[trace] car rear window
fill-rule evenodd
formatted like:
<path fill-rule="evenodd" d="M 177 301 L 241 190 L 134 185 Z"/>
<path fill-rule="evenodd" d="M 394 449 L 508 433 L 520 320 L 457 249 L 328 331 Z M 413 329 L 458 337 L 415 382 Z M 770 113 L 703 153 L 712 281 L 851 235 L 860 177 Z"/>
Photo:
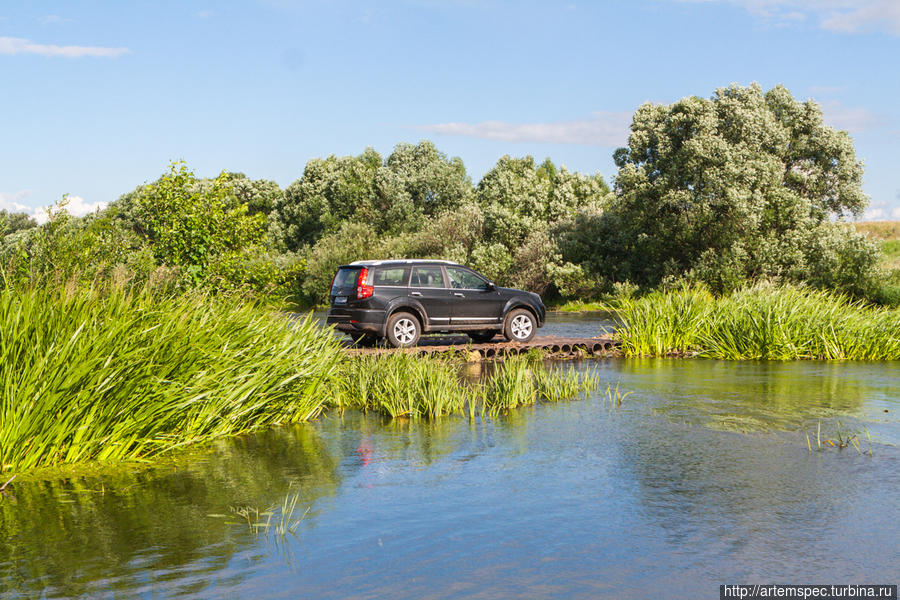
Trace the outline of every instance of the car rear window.
<path fill-rule="evenodd" d="M 333 295 L 338 294 L 344 294 L 355 290 L 361 267 L 340 267 L 334 279 L 331 292 Z"/>
<path fill-rule="evenodd" d="M 406 286 L 408 281 L 409 267 L 379 267 L 375 272 L 373 285 L 380 286 Z"/>

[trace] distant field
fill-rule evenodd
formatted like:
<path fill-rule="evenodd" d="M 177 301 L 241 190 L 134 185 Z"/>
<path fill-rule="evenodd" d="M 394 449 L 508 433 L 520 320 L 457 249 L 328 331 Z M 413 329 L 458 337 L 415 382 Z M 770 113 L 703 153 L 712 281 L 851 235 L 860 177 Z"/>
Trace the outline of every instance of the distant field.
<path fill-rule="evenodd" d="M 873 221 L 869 222 L 863 222 L 853 223 L 858 231 L 869 234 L 871 238 L 882 240 L 896 240 L 900 239 L 900 221 Z"/>
<path fill-rule="evenodd" d="M 883 261 L 884 266 L 891 270 L 896 270 L 900 269 L 900 221 L 875 221 L 873 222 L 862 222 L 854 224 L 858 231 L 866 233 L 873 239 L 880 242 L 882 252 L 884 256 Z"/>

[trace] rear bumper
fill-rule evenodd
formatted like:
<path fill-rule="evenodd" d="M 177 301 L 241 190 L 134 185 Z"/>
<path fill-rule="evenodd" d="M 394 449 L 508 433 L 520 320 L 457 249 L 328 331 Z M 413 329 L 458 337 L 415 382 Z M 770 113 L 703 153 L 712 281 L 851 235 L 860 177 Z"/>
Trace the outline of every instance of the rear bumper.
<path fill-rule="evenodd" d="M 383 310 L 374 310 L 347 308 L 330 308 L 326 314 L 326 323 L 333 326 L 339 331 L 352 334 L 358 332 L 373 333 L 380 336 L 384 335 L 384 323 L 383 318 L 385 314 Z"/>

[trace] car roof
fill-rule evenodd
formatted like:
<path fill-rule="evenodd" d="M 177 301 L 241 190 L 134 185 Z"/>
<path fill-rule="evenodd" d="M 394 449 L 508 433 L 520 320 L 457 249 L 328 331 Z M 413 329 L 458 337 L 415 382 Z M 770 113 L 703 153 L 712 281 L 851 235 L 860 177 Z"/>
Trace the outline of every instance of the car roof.
<path fill-rule="evenodd" d="M 463 266 L 451 261 L 434 259 L 389 259 L 387 260 L 363 260 L 353 262 L 346 266 L 380 266 L 399 265 L 422 264 L 441 264 L 446 265 Z"/>

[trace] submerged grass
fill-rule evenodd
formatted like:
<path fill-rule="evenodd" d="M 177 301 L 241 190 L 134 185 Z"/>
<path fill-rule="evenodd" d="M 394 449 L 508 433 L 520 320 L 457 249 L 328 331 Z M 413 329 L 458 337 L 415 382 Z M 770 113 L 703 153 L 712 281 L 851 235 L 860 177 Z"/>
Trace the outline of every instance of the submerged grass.
<path fill-rule="evenodd" d="M 274 313 L 235 299 L 211 298 L 199 294 L 164 299 L 144 292 L 42 289 L 0 291 L 0 472 L 95 460 L 145 459 L 184 445 L 280 423 L 312 419 L 322 410 L 325 386 L 336 374 L 341 354 L 334 339 L 321 333 L 310 319 L 288 322 Z"/>
<path fill-rule="evenodd" d="M 829 438 L 822 439 L 821 421 L 818 421 L 816 431 L 816 450 L 821 451 L 831 448 L 842 450 L 846 448 L 852 447 L 856 450 L 858 454 L 863 454 L 860 442 L 860 433 L 857 431 L 849 430 L 841 421 L 837 421 L 833 439 Z M 866 437 L 868 446 L 865 453 L 870 456 L 873 456 L 870 433 L 866 427 L 862 427 Z M 814 450 L 808 432 L 806 438 L 808 449 L 810 453 Z"/>
<path fill-rule="evenodd" d="M 799 359 L 900 360 L 900 310 L 872 307 L 837 293 L 797 288 L 760 285 L 719 298 L 698 287 L 656 293 L 623 303 L 618 313 L 624 324 L 620 331 L 623 352 L 630 356 L 695 355 L 724 359 L 794 360 Z"/>

